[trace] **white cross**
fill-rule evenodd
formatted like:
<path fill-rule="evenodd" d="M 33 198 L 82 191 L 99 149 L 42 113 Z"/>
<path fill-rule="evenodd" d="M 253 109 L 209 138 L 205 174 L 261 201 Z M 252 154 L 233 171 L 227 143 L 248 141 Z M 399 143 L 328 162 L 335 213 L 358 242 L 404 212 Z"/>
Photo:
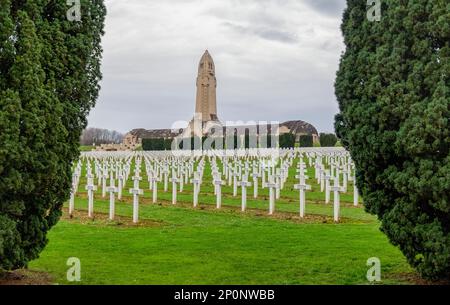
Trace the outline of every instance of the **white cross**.
<path fill-rule="evenodd" d="M 347 192 L 347 188 L 348 176 L 347 176 L 349 172 L 348 173 L 347 167 L 344 167 L 343 171 L 342 169 L 343 177 L 343 185 L 344 193 Z"/>
<path fill-rule="evenodd" d="M 108 176 L 106 171 L 105 170 L 102 176 L 101 175 L 102 181 L 102 198 L 105 198 L 106 196 L 106 184 Z"/>
<path fill-rule="evenodd" d="M 96 170 L 96 174 L 98 177 L 98 181 L 97 185 L 100 186 L 101 184 L 102 174 L 101 176 L 100 170 L 97 166 Z"/>
<path fill-rule="evenodd" d="M 214 185 L 214 180 L 215 181 L 217 179 L 221 178 L 221 177 L 217 171 L 213 170 L 212 175 L 212 180 Z M 217 187 L 215 184 L 214 187 L 214 195 L 218 194 L 217 193 Z"/>
<path fill-rule="evenodd" d="M 200 193 L 202 181 L 203 172 L 198 171 L 194 172 L 194 179 L 196 174 L 198 175 L 197 177 L 200 181 L 199 185 L 198 186 L 197 192 Z"/>
<path fill-rule="evenodd" d="M 284 184 L 287 179 L 288 175 L 288 168 L 283 166 L 283 168 L 282 168 L 280 173 L 281 177 L 281 181 L 279 182 L 281 182 L 280 189 L 284 189 Z"/>
<path fill-rule="evenodd" d="M 261 176 L 262 182 L 261 182 L 263 186 L 264 186 L 266 182 L 265 167 L 264 163 L 262 163 L 260 168 L 261 172 Z"/>
<path fill-rule="evenodd" d="M 193 185 L 193 206 L 197 208 L 198 202 L 199 186 L 201 182 L 201 181 L 198 176 L 198 173 L 194 173 L 194 179 L 191 180 L 191 182 Z"/>
<path fill-rule="evenodd" d="M 275 190 L 280 187 L 277 184 L 273 182 L 268 182 L 263 185 L 263 187 L 268 188 L 269 188 L 269 200 L 270 198 L 269 207 L 269 215 L 271 215 L 274 213 L 275 209 L 275 194 L 274 190 Z"/>
<path fill-rule="evenodd" d="M 340 202 L 340 197 L 339 193 L 341 192 L 345 192 L 343 188 L 339 186 L 339 180 L 336 176 L 334 180 L 334 186 L 330 188 L 332 189 L 330 190 L 334 192 L 334 221 L 337 222 L 339 221 Z"/>
<path fill-rule="evenodd" d="M 88 217 L 91 218 L 93 217 L 93 209 L 94 191 L 98 190 L 97 189 L 97 186 L 93 184 L 93 175 L 89 174 L 88 177 L 88 185 L 86 185 L 86 189 L 88 193 Z"/>
<path fill-rule="evenodd" d="M 164 173 L 164 192 L 167 192 L 168 188 L 168 169 L 165 169 L 163 173 Z"/>
<path fill-rule="evenodd" d="M 302 183 L 302 179 L 303 181 L 308 179 L 310 178 L 302 173 L 300 174 L 295 176 L 296 179 L 299 179 L 299 183 Z"/>
<path fill-rule="evenodd" d="M 79 172 L 76 172 L 73 175 L 72 184 L 74 187 L 74 194 L 78 193 L 77 192 L 79 181 L 80 176 Z M 76 170 L 78 171 L 78 169 Z"/>
<path fill-rule="evenodd" d="M 179 181 L 179 179 L 174 176 L 169 180 L 172 182 L 172 204 L 174 204 L 174 206 L 177 202 L 177 184 Z"/>
<path fill-rule="evenodd" d="M 184 168 L 183 172 L 184 180 L 184 184 L 188 184 L 189 182 L 190 173 L 188 168 Z"/>
<path fill-rule="evenodd" d="M 280 168 L 279 170 L 277 167 L 275 177 L 275 183 L 279 186 L 276 189 L 276 199 L 280 199 L 281 180 Z"/>
<path fill-rule="evenodd" d="M 110 200 L 109 215 L 109 219 L 112 220 L 114 219 L 115 211 L 115 197 L 114 192 L 115 194 L 118 190 L 114 185 L 110 185 L 112 186 L 107 187 L 106 191 L 110 193 Z"/>
<path fill-rule="evenodd" d="M 350 159 L 347 165 L 348 177 L 348 181 L 354 181 L 354 177 L 351 175 L 352 169 L 352 163 Z"/>
<path fill-rule="evenodd" d="M 300 217 L 303 218 L 304 218 L 305 212 L 305 191 L 307 190 L 311 190 L 311 185 L 307 185 L 305 181 L 305 177 L 307 176 L 302 177 L 304 178 L 300 178 L 300 182 L 299 184 L 295 184 L 294 187 L 297 190 L 299 190 L 300 208 Z"/>
<path fill-rule="evenodd" d="M 132 179 L 134 182 L 134 188 L 137 189 L 139 188 L 139 181 L 143 180 L 142 179 L 142 176 L 141 178 L 137 172 L 136 174 Z"/>
<path fill-rule="evenodd" d="M 155 203 L 157 202 L 157 184 L 159 180 L 158 176 L 156 174 L 151 177 L 152 191 L 153 191 L 152 196 L 152 202 Z"/>
<path fill-rule="evenodd" d="M 217 188 L 216 199 L 216 205 L 217 209 L 220 209 L 221 207 L 222 202 L 221 201 L 221 188 L 225 183 L 220 179 L 216 179 L 218 180 L 214 180 L 214 184 L 215 184 Z"/>
<path fill-rule="evenodd" d="M 355 177 L 351 180 L 353 180 L 353 185 L 354 189 L 353 190 L 354 197 L 353 199 L 355 208 L 357 206 L 358 206 L 359 197 L 359 193 L 356 183 L 356 177 Z"/>
<path fill-rule="evenodd" d="M 317 184 L 320 184 L 321 174 L 320 176 L 320 171 L 322 166 L 319 160 L 316 160 L 315 167 L 314 165 L 315 169 L 315 177 L 317 180 Z"/>
<path fill-rule="evenodd" d="M 133 223 L 137 223 L 138 222 L 139 204 L 139 195 L 143 195 L 143 190 L 138 188 L 134 188 L 129 190 L 131 195 L 132 193 L 133 195 Z"/>
<path fill-rule="evenodd" d="M 183 191 L 184 185 L 183 172 L 180 172 L 180 176 L 179 180 L 180 186 L 180 193 L 184 192 Z"/>
<path fill-rule="evenodd" d="M 232 183 L 233 171 L 230 165 L 227 169 L 227 170 L 225 174 L 225 179 L 228 179 L 228 185 L 230 186 Z"/>
<path fill-rule="evenodd" d="M 239 175 L 237 171 L 236 170 L 233 174 L 233 195 L 234 197 L 237 196 L 237 189 L 238 185 L 237 182 L 238 184 L 237 178 Z"/>
<path fill-rule="evenodd" d="M 155 177 L 155 173 L 154 175 L 153 171 L 149 171 L 148 174 L 149 190 L 153 190 L 153 177 Z"/>
<path fill-rule="evenodd" d="M 297 171 L 299 174 L 294 177 L 297 179 L 299 179 L 299 184 L 300 182 L 302 178 L 302 177 L 306 177 L 305 174 L 306 172 L 307 174 L 307 170 L 302 168 L 301 169 L 297 169 Z M 306 179 L 308 179 L 307 177 Z"/>
<path fill-rule="evenodd" d="M 319 175 L 320 173 L 320 188 L 321 192 L 323 192 L 325 187 L 325 172 L 326 172 L 323 165 L 322 164 L 319 170 L 320 171 Z"/>
<path fill-rule="evenodd" d="M 242 181 L 239 183 L 242 189 L 242 198 L 241 202 L 242 206 L 242 211 L 243 213 L 246 209 L 247 201 L 247 187 L 250 187 L 251 185 L 251 183 L 246 181 L 246 178 L 244 178 L 243 181 Z"/>
<path fill-rule="evenodd" d="M 69 215 L 72 216 L 73 214 L 74 209 L 75 193 L 75 188 L 76 188 L 75 184 L 72 184 L 70 195 L 69 206 Z"/>
<path fill-rule="evenodd" d="M 324 178 L 325 180 L 325 202 L 327 205 L 330 201 L 330 181 L 331 177 L 330 172 L 329 170 L 326 170 Z"/>
<path fill-rule="evenodd" d="M 116 161 L 115 172 L 115 176 L 117 179 L 119 172 L 119 163 L 118 165 Z"/>
<path fill-rule="evenodd" d="M 256 199 L 258 196 L 258 177 L 262 176 L 259 173 L 255 172 L 252 174 L 253 179 L 254 191 L 254 198 Z"/>
<path fill-rule="evenodd" d="M 121 172 L 118 177 L 118 199 L 121 200 L 122 196 L 122 192 L 124 181 L 124 176 Z"/>
<path fill-rule="evenodd" d="M 223 163 L 223 171 L 225 175 L 225 179 L 228 179 L 228 163 L 229 162 L 225 161 Z"/>

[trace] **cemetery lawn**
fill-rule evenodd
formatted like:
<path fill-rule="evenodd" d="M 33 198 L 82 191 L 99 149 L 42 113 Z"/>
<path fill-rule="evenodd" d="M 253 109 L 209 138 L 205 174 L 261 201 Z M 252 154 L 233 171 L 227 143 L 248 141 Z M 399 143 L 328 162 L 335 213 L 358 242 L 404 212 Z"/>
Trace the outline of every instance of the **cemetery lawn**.
<path fill-rule="evenodd" d="M 81 145 L 79 148 L 81 152 L 87 151 L 91 151 L 95 148 L 92 146 L 87 146 Z"/>
<path fill-rule="evenodd" d="M 379 230 L 379 224 L 377 220 L 364 212 L 362 208 L 344 207 L 342 212 L 349 217 L 340 224 L 309 218 L 302 222 L 293 214 L 292 219 L 274 216 L 270 218 L 265 211 L 243 214 L 231 205 L 219 211 L 200 200 L 201 208 L 193 209 L 186 203 L 173 206 L 166 200 L 161 205 L 144 202 L 140 207 L 140 225 L 131 224 L 132 207 L 130 197 L 117 202 L 116 211 L 119 220 L 112 222 L 106 220 L 109 203 L 107 199 L 96 199 L 95 206 L 96 220 L 86 219 L 87 199 L 79 198 L 76 202 L 77 213 L 72 220 L 66 216 L 48 233 L 49 243 L 39 259 L 30 263 L 29 268 L 34 271 L 48 272 L 56 284 L 71 284 L 66 279 L 67 266 L 66 262 L 69 257 L 78 257 L 81 262 L 81 284 L 283 284 L 366 284 L 367 258 L 377 257 L 381 260 L 382 274 L 382 284 L 409 284 L 407 279 L 415 275 L 398 249 L 388 243 L 387 239 Z M 323 205 L 308 203 L 307 212 L 323 209 Z M 327 209 L 332 209 L 332 205 L 328 205 Z"/>

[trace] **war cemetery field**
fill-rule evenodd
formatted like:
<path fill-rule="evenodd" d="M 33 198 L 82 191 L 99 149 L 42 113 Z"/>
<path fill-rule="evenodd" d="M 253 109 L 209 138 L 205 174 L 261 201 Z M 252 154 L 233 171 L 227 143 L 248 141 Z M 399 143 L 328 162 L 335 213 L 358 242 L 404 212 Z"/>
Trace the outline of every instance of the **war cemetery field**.
<path fill-rule="evenodd" d="M 49 243 L 38 259 L 29 263 L 30 270 L 48 273 L 52 283 L 73 284 L 66 279 L 67 266 L 66 262 L 69 257 L 78 257 L 81 263 L 81 281 L 75 284 L 293 284 L 370 284 L 365 277 L 369 267 L 365 264 L 370 257 L 380 258 L 382 270 L 382 284 L 414 284 L 416 276 L 398 249 L 391 245 L 379 229 L 379 223 L 375 217 L 364 212 L 361 197 L 354 206 L 353 181 L 347 181 L 347 191 L 340 194 L 339 222 L 334 221 L 334 195 L 331 191 L 329 204 L 325 204 L 325 195 L 315 177 L 316 159 L 324 164 L 322 170 L 330 167 L 338 159 L 312 158 L 311 167 L 306 156 L 302 157 L 308 178 L 305 182 L 312 187 L 305 194 L 306 200 L 304 218 L 299 215 L 299 190 L 293 188 L 298 181 L 300 157 L 283 157 L 273 168 L 286 168 L 287 175 L 278 200 L 274 189 L 275 206 L 273 214 L 269 215 L 269 189 L 261 187 L 261 177 L 259 177 L 258 196 L 254 199 L 254 186 L 247 187 L 247 204 L 245 212 L 242 211 L 242 188 L 233 196 L 233 179 L 229 186 L 221 159 L 203 157 L 203 166 L 198 159 L 178 165 L 151 157 L 136 157 L 133 152 L 127 157 L 116 159 L 109 157 L 102 159 L 89 158 L 93 183 L 88 183 L 86 157 L 78 165 L 80 176 L 76 182 L 77 191 L 73 198 L 72 216 L 69 216 L 69 202 L 65 204 L 62 220 L 48 233 Z M 110 193 L 102 194 L 103 179 L 101 174 L 106 167 L 108 172 L 108 187 L 112 176 L 116 186 L 115 174 L 123 171 L 124 184 L 121 199 L 114 192 L 115 202 L 114 220 L 110 220 Z M 164 191 L 165 170 L 170 168 L 176 177 L 184 173 L 191 176 L 181 192 L 178 182 L 176 204 L 172 202 L 173 184 L 168 173 L 167 192 Z M 138 198 L 139 204 L 138 221 L 133 223 L 133 196 L 128 190 L 135 188 L 136 163 L 139 168 L 139 186 L 144 192 Z M 221 205 L 218 210 L 213 181 L 218 179 L 214 167 L 222 171 Z M 197 207 L 193 206 L 193 176 L 203 171 Z M 243 160 L 239 181 L 245 176 L 245 162 L 249 164 L 248 172 L 258 171 L 259 162 L 252 158 Z M 88 194 L 85 186 L 90 184 L 94 184 L 92 217 L 88 216 Z M 157 201 L 153 204 L 153 193 L 148 175 L 161 177 L 157 184 Z M 237 170 L 236 163 L 229 163 L 227 171 Z M 270 179 L 272 171 L 268 170 L 266 179 Z"/>

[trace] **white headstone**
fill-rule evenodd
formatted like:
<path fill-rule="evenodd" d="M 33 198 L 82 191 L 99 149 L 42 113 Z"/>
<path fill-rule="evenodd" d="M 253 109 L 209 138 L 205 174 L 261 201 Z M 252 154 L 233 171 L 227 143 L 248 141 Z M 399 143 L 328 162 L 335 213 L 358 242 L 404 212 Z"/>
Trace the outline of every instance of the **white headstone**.
<path fill-rule="evenodd" d="M 250 187 L 251 185 L 251 183 L 246 181 L 246 179 L 245 179 L 239 183 L 242 189 L 241 194 L 242 194 L 241 205 L 241 209 L 243 213 L 246 209 L 247 201 L 247 187 Z"/>
<path fill-rule="evenodd" d="M 344 191 L 344 189 L 343 188 L 339 186 L 339 180 L 336 176 L 334 180 L 334 186 L 330 188 L 332 189 L 330 190 L 334 192 L 334 221 L 337 222 L 339 221 L 340 205 L 340 195 L 339 193 Z"/>
<path fill-rule="evenodd" d="M 216 201 L 216 205 L 217 209 L 219 209 L 221 208 L 222 200 L 221 202 L 222 198 L 221 199 L 222 193 L 221 188 L 225 183 L 220 179 L 216 179 L 218 180 L 214 180 L 214 184 L 217 186 Z"/>
<path fill-rule="evenodd" d="M 132 188 L 134 189 L 130 189 L 130 194 L 134 195 L 133 196 L 133 222 L 136 223 L 138 222 L 139 206 L 139 195 L 143 195 L 143 190 L 138 188 Z"/>
<path fill-rule="evenodd" d="M 113 185 L 112 185 L 108 187 L 107 186 L 106 191 L 110 193 L 110 201 L 109 214 L 109 218 L 110 220 L 114 220 L 115 210 L 115 193 L 119 190 Z"/>
<path fill-rule="evenodd" d="M 302 176 L 305 178 L 301 178 L 301 180 L 299 184 L 295 184 L 294 187 L 295 189 L 299 190 L 300 211 L 300 217 L 303 218 L 304 218 L 305 212 L 305 191 L 307 190 L 311 190 L 311 185 L 307 185 L 305 181 L 306 176 Z"/>

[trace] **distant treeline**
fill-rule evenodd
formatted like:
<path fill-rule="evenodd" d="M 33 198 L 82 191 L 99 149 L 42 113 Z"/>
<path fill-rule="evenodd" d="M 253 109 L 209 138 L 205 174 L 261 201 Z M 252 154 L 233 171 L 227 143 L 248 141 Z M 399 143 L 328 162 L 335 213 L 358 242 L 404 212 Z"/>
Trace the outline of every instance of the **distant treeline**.
<path fill-rule="evenodd" d="M 320 133 L 320 146 L 323 147 L 335 147 L 338 140 L 338 139 L 335 134 L 329 133 Z"/>
<path fill-rule="evenodd" d="M 106 129 L 94 128 L 88 128 L 83 131 L 80 140 L 80 145 L 91 145 L 112 144 L 110 143 L 118 144 L 122 142 L 124 135 L 119 132 L 111 130 Z"/>

